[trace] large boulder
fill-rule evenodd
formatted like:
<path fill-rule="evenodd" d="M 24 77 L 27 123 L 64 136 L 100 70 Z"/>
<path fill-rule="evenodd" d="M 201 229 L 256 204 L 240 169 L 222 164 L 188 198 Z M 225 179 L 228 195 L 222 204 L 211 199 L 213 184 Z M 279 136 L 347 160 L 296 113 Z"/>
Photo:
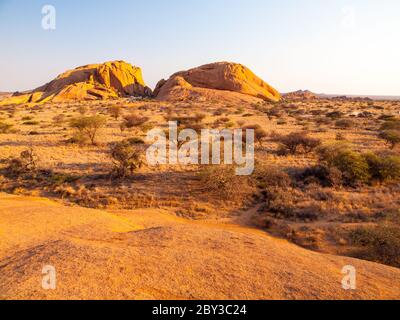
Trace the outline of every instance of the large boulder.
<path fill-rule="evenodd" d="M 258 100 L 279 101 L 281 97 L 278 91 L 258 77 L 250 70 L 246 67 L 240 64 L 225 62 L 219 62 L 205 65 L 185 71 L 179 72 L 174 74 L 167 80 L 161 80 L 157 85 L 154 91 L 154 96 L 159 100 L 166 100 L 171 101 L 191 99 L 203 99 L 250 100 Z"/>
<path fill-rule="evenodd" d="M 74 100 L 102 100 L 119 97 L 130 96 L 140 96 L 144 97 L 153 95 L 151 89 L 146 86 L 143 80 L 141 69 L 123 61 L 115 61 L 102 64 L 93 64 L 80 67 L 64 72 L 52 81 L 34 90 L 20 94 L 16 94 L 11 98 L 3 102 L 28 103 L 42 103 L 50 101 L 59 102 Z"/>

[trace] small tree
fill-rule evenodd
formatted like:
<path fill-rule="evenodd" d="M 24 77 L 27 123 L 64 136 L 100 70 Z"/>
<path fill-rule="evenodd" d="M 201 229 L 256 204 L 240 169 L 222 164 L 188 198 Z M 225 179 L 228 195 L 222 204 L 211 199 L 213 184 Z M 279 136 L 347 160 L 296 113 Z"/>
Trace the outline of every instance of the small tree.
<path fill-rule="evenodd" d="M 96 138 L 100 129 L 104 127 L 106 123 L 106 119 L 101 116 L 92 116 L 88 117 L 81 117 L 71 120 L 70 125 L 72 128 L 76 129 L 80 138 L 85 138 L 87 137 L 90 141 L 92 145 L 96 145 Z"/>
<path fill-rule="evenodd" d="M 120 142 L 114 144 L 111 148 L 110 153 L 113 160 L 114 167 L 113 172 L 118 177 L 124 177 L 132 173 L 143 165 L 142 156 L 144 149 L 144 144 L 142 140 L 136 139 L 131 139 Z"/>
<path fill-rule="evenodd" d="M 386 131 L 382 131 L 379 135 L 379 137 L 387 142 L 391 147 L 391 149 L 393 149 L 397 146 L 396 145 L 400 143 L 400 130 L 384 130 Z"/>

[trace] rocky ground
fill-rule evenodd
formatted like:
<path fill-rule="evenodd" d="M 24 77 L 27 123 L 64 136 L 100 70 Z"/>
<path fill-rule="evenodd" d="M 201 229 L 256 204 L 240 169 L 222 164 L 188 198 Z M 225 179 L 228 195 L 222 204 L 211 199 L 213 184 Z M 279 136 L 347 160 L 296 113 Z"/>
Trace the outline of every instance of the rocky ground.
<path fill-rule="evenodd" d="M 148 209 L 110 212 L 73 207 L 66 207 L 45 199 L 14 196 L 2 194 L 0 200 L 1 245 L 0 250 L 0 298 L 5 299 L 395 299 L 399 299 L 400 273 L 398 269 L 354 259 L 321 254 L 302 249 L 285 241 L 272 238 L 262 231 L 230 224 L 191 221 L 175 217 L 166 210 Z M 357 290 L 347 291 L 342 288 L 342 268 L 347 265 L 353 265 L 357 271 Z M 43 266 L 52 265 L 56 271 L 56 290 L 43 290 L 41 285 Z"/>

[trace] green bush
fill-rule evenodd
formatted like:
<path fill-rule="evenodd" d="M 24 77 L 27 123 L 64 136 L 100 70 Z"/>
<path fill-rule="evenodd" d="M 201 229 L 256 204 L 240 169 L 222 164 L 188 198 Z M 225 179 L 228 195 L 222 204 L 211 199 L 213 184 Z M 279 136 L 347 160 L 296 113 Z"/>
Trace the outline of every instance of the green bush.
<path fill-rule="evenodd" d="M 335 157 L 334 157 L 330 163 L 331 166 L 335 167 L 340 170 L 343 174 L 345 179 L 346 179 L 350 182 L 358 182 L 356 181 L 364 182 L 368 182 L 371 177 L 369 172 L 369 168 L 368 164 L 366 160 L 360 153 L 349 150 L 341 152 Z"/>
<path fill-rule="evenodd" d="M 326 145 L 319 148 L 318 152 L 320 156 L 320 160 L 324 162 L 328 167 L 337 169 L 342 173 L 344 181 L 348 184 L 365 183 L 369 183 L 374 181 L 385 182 L 396 181 L 400 180 L 400 156 L 388 155 L 378 155 L 374 153 L 361 153 L 353 150 L 349 144 L 343 143 L 335 143 L 337 144 Z"/>
<path fill-rule="evenodd" d="M 389 265 L 396 267 L 400 267 L 400 227 L 394 225 L 382 224 L 375 227 L 362 227 L 352 231 L 350 234 L 350 238 L 353 244 L 362 247 L 357 253 L 357 257 Z"/>
<path fill-rule="evenodd" d="M 400 179 L 400 156 L 386 156 L 388 157 L 383 156 L 381 157 L 373 153 L 368 153 L 364 155 L 364 156 L 368 164 L 370 173 L 373 180 L 376 180 L 382 182 L 392 181 L 396 181 Z"/>
<path fill-rule="evenodd" d="M 379 137 L 387 142 L 391 147 L 393 150 L 396 146 L 396 145 L 400 143 L 400 130 L 383 130 L 379 135 Z"/>
<path fill-rule="evenodd" d="M 362 154 L 351 149 L 350 145 L 343 143 L 336 144 L 325 146 L 319 149 L 319 152 L 321 160 L 327 163 L 328 167 L 335 167 L 342 173 L 344 181 L 348 184 L 365 183 L 371 179 L 371 175 L 369 171 L 369 166 L 367 161 Z"/>

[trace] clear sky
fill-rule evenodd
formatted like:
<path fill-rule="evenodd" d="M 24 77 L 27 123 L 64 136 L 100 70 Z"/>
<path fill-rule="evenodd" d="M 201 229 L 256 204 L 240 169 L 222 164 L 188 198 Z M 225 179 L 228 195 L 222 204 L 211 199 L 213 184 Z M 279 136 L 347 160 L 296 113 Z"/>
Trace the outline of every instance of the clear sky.
<path fill-rule="evenodd" d="M 153 88 L 158 80 L 178 71 L 215 61 L 233 61 L 246 65 L 262 78 L 282 92 L 305 89 L 320 93 L 382 95 L 400 95 L 400 0 L 277 0 L 273 1 L 265 0 L 101 0 L 0 0 L 0 91 L 10 91 L 31 89 L 50 81 L 61 72 L 82 65 L 113 60 L 124 60 L 142 68 L 145 80 Z M 46 3 L 56 7 L 56 30 L 46 31 L 42 29 L 42 8 Z"/>

